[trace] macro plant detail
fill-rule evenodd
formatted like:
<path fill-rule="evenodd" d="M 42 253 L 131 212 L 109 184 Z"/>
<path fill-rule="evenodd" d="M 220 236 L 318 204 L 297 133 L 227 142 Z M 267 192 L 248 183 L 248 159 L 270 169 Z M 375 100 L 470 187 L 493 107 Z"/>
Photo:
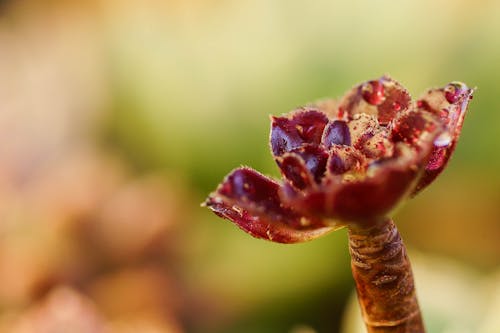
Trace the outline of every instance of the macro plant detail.
<path fill-rule="evenodd" d="M 414 102 L 405 88 L 390 77 L 384 76 L 378 79 L 365 82 L 354 87 L 339 100 L 325 100 L 299 108 L 286 115 L 271 118 L 270 144 L 272 153 L 282 175 L 282 181 L 274 180 L 248 167 L 241 167 L 232 171 L 204 203 L 218 216 L 228 219 L 252 236 L 281 243 L 294 243 L 310 240 L 342 227 L 348 227 L 352 270 L 364 319 L 369 332 L 425 332 L 416 297 L 411 267 L 399 233 L 391 218 L 392 213 L 405 199 L 413 197 L 430 184 L 445 167 L 455 148 L 473 90 L 459 82 L 453 82 L 443 87 L 431 89 Z"/>

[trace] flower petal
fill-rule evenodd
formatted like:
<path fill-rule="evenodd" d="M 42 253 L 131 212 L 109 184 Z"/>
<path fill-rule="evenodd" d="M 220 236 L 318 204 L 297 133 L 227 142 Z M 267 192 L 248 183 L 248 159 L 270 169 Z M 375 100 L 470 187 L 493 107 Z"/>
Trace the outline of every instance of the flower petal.
<path fill-rule="evenodd" d="M 366 82 L 356 86 L 341 99 L 339 109 L 344 112 L 348 114 L 351 119 L 355 114 L 363 113 L 373 115 L 377 117 L 378 121 L 381 125 L 387 125 L 400 112 L 407 110 L 410 106 L 411 98 L 407 90 L 398 82 L 387 76 L 384 76 L 378 79 Z"/>
<path fill-rule="evenodd" d="M 352 144 L 355 147 L 359 147 L 363 145 L 365 141 L 371 138 L 374 134 L 376 130 L 380 127 L 375 116 L 361 113 L 354 115 L 352 119 L 348 123 Z"/>
<path fill-rule="evenodd" d="M 383 218 L 393 211 L 400 202 L 405 199 L 417 181 L 419 174 L 423 168 L 425 160 L 421 161 L 414 150 L 401 143 L 395 146 L 395 154 L 391 158 L 377 161 L 367 168 L 367 178 L 356 180 L 343 184 L 331 199 L 329 206 L 332 212 L 346 220 L 350 220 L 359 223 L 370 223 L 374 222 L 379 218 Z"/>
<path fill-rule="evenodd" d="M 332 227 L 326 225 L 321 218 L 303 216 L 282 204 L 279 194 L 280 185 L 274 181 L 249 168 L 239 168 L 230 173 L 219 187 L 208 198 L 205 203 L 213 212 L 219 216 L 230 220 L 243 230 L 255 237 L 282 243 L 293 243 L 305 241 L 318 237 L 332 230 Z"/>
<path fill-rule="evenodd" d="M 413 194 L 415 195 L 430 184 L 442 171 L 445 167 L 454 150 L 460 135 L 462 126 L 470 99 L 472 99 L 473 89 L 468 88 L 464 83 L 458 82 L 453 82 L 442 88 L 434 89 L 429 90 L 425 95 L 418 100 L 416 106 L 418 110 L 424 110 L 432 113 L 438 116 L 445 129 L 441 135 L 434 141 L 434 148 L 424 173 Z"/>
<path fill-rule="evenodd" d="M 373 163 L 368 168 L 365 175 L 361 174 L 357 177 L 345 177 L 339 181 L 340 176 L 327 178 L 322 188 L 303 195 L 299 193 L 288 192 L 284 201 L 291 205 L 297 210 L 303 212 L 315 212 L 322 217 L 344 222 L 351 222 L 365 224 L 376 222 L 378 218 L 382 218 L 391 212 L 413 189 L 427 161 L 434 137 L 428 137 L 428 144 L 423 146 L 426 150 L 418 151 L 407 144 L 401 142 L 396 144 L 393 156 Z"/>
<path fill-rule="evenodd" d="M 318 144 L 320 143 L 324 128 L 328 122 L 327 116 L 323 113 L 313 109 L 302 108 L 296 111 L 291 114 L 291 117 L 272 117 L 272 121 L 270 139 L 272 151 L 275 156 L 280 156 L 286 152 L 290 152 L 294 149 L 298 148 L 305 143 Z"/>
<path fill-rule="evenodd" d="M 373 159 L 380 159 L 388 157 L 393 154 L 393 149 L 394 143 L 390 139 L 390 133 L 388 127 L 380 127 L 373 131 L 372 136 L 366 139 L 363 144 L 358 146 L 358 149 L 367 157 Z"/>
<path fill-rule="evenodd" d="M 351 136 L 348 124 L 342 120 L 334 120 L 327 125 L 325 129 L 323 134 L 322 141 L 323 145 L 329 150 L 333 145 L 344 145 L 348 146 L 351 145 Z"/>
<path fill-rule="evenodd" d="M 364 171 L 365 166 L 366 162 L 365 157 L 358 151 L 352 147 L 348 146 L 338 145 L 334 145 L 331 149 L 327 167 L 328 175 L 342 175 L 348 173 L 358 173 Z"/>
<path fill-rule="evenodd" d="M 422 110 L 408 110 L 398 115 L 398 117 L 390 124 L 391 136 L 391 140 L 394 142 L 404 142 L 416 149 L 421 149 L 429 143 L 429 135 L 434 137 L 443 130 L 443 126 L 437 117 L 432 113 Z"/>
<path fill-rule="evenodd" d="M 291 182 L 294 187 L 301 190 L 314 185 L 314 183 L 319 184 L 325 173 L 328 158 L 328 154 L 324 148 L 311 144 L 305 144 L 300 147 L 293 150 L 289 153 L 286 153 L 282 156 L 276 158 L 277 163 L 284 177 Z"/>
<path fill-rule="evenodd" d="M 303 190 L 314 185 L 314 180 L 313 176 L 309 171 L 306 166 L 305 160 L 297 154 L 293 153 L 286 153 L 282 156 L 277 158 L 277 162 L 282 174 L 291 184 L 295 189 L 299 190 Z"/>
<path fill-rule="evenodd" d="M 297 154 L 304 160 L 306 168 L 313 176 L 316 183 L 320 183 L 322 178 L 325 174 L 326 166 L 328 158 L 328 154 L 326 150 L 322 147 L 308 144 L 296 149 L 292 151 Z"/>

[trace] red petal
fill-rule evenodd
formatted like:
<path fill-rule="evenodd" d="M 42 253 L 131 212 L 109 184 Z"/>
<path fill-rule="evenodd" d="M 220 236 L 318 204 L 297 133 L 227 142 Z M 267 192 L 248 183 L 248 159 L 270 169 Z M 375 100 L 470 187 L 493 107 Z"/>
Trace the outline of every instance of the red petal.
<path fill-rule="evenodd" d="M 328 159 L 328 153 L 322 147 L 313 145 L 305 145 L 292 151 L 297 154 L 304 160 L 307 170 L 313 175 L 314 179 L 318 183 L 320 183 L 323 176 L 324 176 L 326 168 L 326 164 Z"/>
<path fill-rule="evenodd" d="M 280 188 L 279 184 L 255 171 L 247 168 L 239 168 L 229 174 L 215 192 L 211 194 L 205 203 L 214 213 L 221 217 L 231 220 L 243 230 L 255 237 L 282 243 L 292 243 L 306 241 L 320 236 L 333 229 L 327 225 L 320 218 L 303 216 L 282 204 L 279 195 Z"/>
<path fill-rule="evenodd" d="M 328 149 L 330 149 L 332 145 L 347 145 L 347 146 L 351 145 L 351 136 L 350 132 L 349 127 L 345 121 L 341 120 L 336 120 L 329 123 L 326 127 L 323 134 L 322 142 L 324 146 Z"/>
<path fill-rule="evenodd" d="M 371 115 L 365 114 L 356 114 L 348 123 L 348 125 L 351 136 L 352 145 L 357 148 L 361 146 L 369 139 L 370 139 L 379 128 L 379 126 L 375 117 Z"/>
<path fill-rule="evenodd" d="M 301 190 L 313 186 L 314 180 L 312 175 L 307 168 L 306 164 L 302 158 L 298 155 L 294 153 L 285 153 L 282 157 L 278 157 L 277 162 L 282 174 L 296 189 Z"/>
<path fill-rule="evenodd" d="M 344 174 L 348 172 L 360 172 L 364 169 L 366 161 L 364 156 L 352 147 L 339 145 L 334 145 L 330 152 L 330 157 L 328 161 L 328 170 L 329 174 L 336 175 L 340 175 Z"/>
<path fill-rule="evenodd" d="M 415 195 L 430 184 L 442 171 L 446 166 L 448 161 L 454 150 L 460 135 L 462 126 L 470 99 L 472 99 L 473 89 L 469 89 L 465 84 L 458 82 L 453 82 L 442 88 L 433 89 L 427 92 L 417 103 L 416 107 L 420 110 L 424 110 L 432 113 L 438 116 L 444 126 L 444 132 L 438 137 L 434 143 L 434 148 L 424 173 L 413 194 Z"/>
<path fill-rule="evenodd" d="M 280 156 L 286 152 L 290 152 L 294 149 L 298 148 L 305 143 L 318 144 L 320 143 L 324 128 L 328 122 L 327 116 L 320 111 L 303 109 L 292 113 L 291 117 L 272 117 L 272 123 L 270 139 L 272 151 L 275 156 Z"/>
<path fill-rule="evenodd" d="M 289 193 L 285 200 L 296 209 L 303 212 L 315 212 L 321 217 L 347 222 L 364 223 L 368 224 L 374 222 L 390 213 L 413 189 L 422 169 L 427 161 L 426 157 L 429 155 L 433 138 L 432 137 L 427 145 L 427 150 L 418 152 L 404 143 L 396 144 L 394 155 L 390 158 L 373 163 L 368 169 L 365 175 L 358 175 L 359 178 L 346 178 L 342 181 L 337 178 L 327 178 L 324 185 L 315 191 L 311 191 L 304 195 Z"/>
<path fill-rule="evenodd" d="M 395 147 L 396 153 L 394 157 L 386 160 L 382 160 L 369 167 L 367 171 L 367 178 L 346 183 L 341 187 L 331 199 L 330 209 L 345 220 L 350 220 L 359 223 L 371 223 L 388 215 L 401 201 L 405 199 L 417 181 L 420 171 L 423 167 L 425 161 L 419 161 L 414 152 L 400 144 Z"/>
<path fill-rule="evenodd" d="M 404 142 L 417 149 L 422 149 L 422 146 L 428 143 L 428 137 L 431 136 L 435 137 L 438 133 L 442 131 L 442 125 L 438 118 L 429 112 L 422 110 L 409 110 L 402 113 L 390 124 L 391 132 L 391 140 L 394 142 Z"/>
<path fill-rule="evenodd" d="M 290 153 L 286 153 L 282 156 L 276 158 L 277 163 L 281 170 L 282 175 L 297 189 L 301 190 L 314 185 L 314 181 L 319 184 L 325 173 L 328 154 L 322 147 L 311 144 L 304 144 L 304 145 L 291 151 Z"/>
<path fill-rule="evenodd" d="M 380 125 L 385 125 L 395 118 L 398 113 L 407 110 L 410 105 L 411 99 L 410 95 L 406 89 L 396 81 L 387 76 L 384 76 L 379 79 L 365 82 L 355 87 L 342 98 L 339 108 L 348 114 L 350 118 L 356 114 L 362 113 L 369 114 L 376 116 Z"/>
<path fill-rule="evenodd" d="M 384 127 L 380 127 L 372 132 L 372 136 L 366 139 L 362 144 L 358 145 L 358 149 L 367 157 L 373 159 L 377 159 L 386 158 L 392 155 L 394 143 L 390 139 L 390 133 L 388 128 Z"/>

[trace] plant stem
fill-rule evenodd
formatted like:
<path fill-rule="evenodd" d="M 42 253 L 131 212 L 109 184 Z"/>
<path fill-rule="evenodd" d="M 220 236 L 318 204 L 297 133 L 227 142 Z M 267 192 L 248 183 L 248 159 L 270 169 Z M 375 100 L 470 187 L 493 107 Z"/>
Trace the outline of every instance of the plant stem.
<path fill-rule="evenodd" d="M 391 219 L 387 218 L 374 226 L 367 228 L 356 226 L 349 227 L 349 248 L 351 256 L 351 268 L 356 285 L 359 302 L 368 333 L 424 333 L 425 330 L 415 291 L 412 269 L 401 237 L 395 225 Z"/>

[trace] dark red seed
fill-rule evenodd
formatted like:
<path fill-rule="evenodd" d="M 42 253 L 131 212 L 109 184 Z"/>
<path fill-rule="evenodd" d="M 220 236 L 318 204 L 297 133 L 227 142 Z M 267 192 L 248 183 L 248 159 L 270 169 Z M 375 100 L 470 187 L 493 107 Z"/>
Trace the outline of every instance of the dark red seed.
<path fill-rule="evenodd" d="M 384 84 L 377 80 L 372 80 L 374 81 L 369 81 L 365 83 L 361 86 L 361 93 L 364 100 L 368 103 L 374 105 L 380 105 L 385 99 L 385 90 L 383 85 Z"/>

